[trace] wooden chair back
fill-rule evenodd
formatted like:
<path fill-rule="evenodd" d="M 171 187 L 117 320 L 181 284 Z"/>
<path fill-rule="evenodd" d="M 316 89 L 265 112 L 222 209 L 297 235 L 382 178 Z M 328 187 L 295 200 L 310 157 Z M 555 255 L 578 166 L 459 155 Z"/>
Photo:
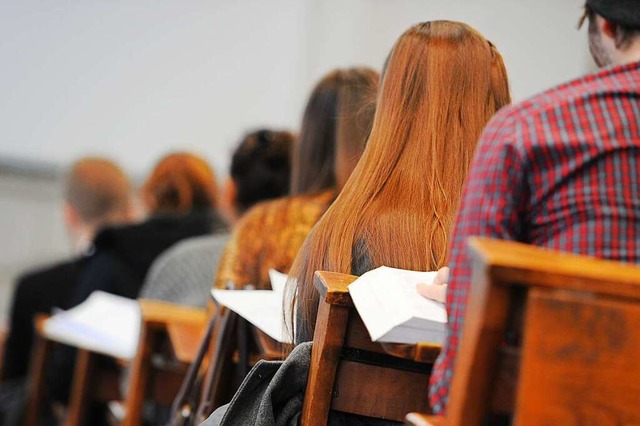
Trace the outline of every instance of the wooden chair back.
<path fill-rule="evenodd" d="M 450 395 L 446 418 L 437 420 L 440 424 L 470 426 L 483 424 L 506 407 L 513 424 L 520 425 L 577 424 L 640 424 L 640 405 L 636 402 L 640 390 L 640 333 L 640 267 L 547 250 L 511 242 L 474 238 L 469 241 L 473 267 L 472 282 L 462 338 Z M 515 351 L 517 362 L 505 365 Z M 511 374 L 511 380 L 503 379 Z"/>
<path fill-rule="evenodd" d="M 325 425 L 331 410 L 375 418 L 401 421 L 407 412 L 413 410 L 428 411 L 428 402 L 425 396 L 432 365 L 441 348 L 431 345 L 384 345 L 372 342 L 366 329 L 354 307 L 346 287 L 358 277 L 328 272 L 317 272 L 315 285 L 321 296 L 314 334 L 312 356 L 301 421 L 302 425 Z"/>
<path fill-rule="evenodd" d="M 137 353 L 131 365 L 130 378 L 125 403 L 126 411 L 123 426 L 134 426 L 142 424 L 142 410 L 145 400 L 151 400 L 169 406 L 173 401 L 185 376 L 188 366 L 195 356 L 194 350 L 203 333 L 207 323 L 207 314 L 205 310 L 152 300 L 140 300 L 141 316 L 141 325 Z M 174 360 L 161 366 L 157 361 L 157 356 L 162 356 L 164 360 Z"/>
<path fill-rule="evenodd" d="M 192 365 L 172 408 L 172 418 L 174 423 L 199 424 L 207 418 L 216 408 L 229 402 L 252 366 L 259 360 L 275 360 L 284 359 L 287 355 L 281 345 L 223 306 L 217 306 L 215 315 L 210 325 L 211 329 L 199 347 L 206 349 L 206 354 L 198 365 Z"/>

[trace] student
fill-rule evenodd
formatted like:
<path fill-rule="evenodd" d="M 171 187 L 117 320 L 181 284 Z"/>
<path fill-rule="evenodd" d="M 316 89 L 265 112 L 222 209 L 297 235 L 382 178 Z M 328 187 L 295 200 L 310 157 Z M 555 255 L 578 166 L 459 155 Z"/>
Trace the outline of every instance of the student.
<path fill-rule="evenodd" d="M 27 373 L 34 333 L 33 317 L 39 313 L 50 314 L 54 307 L 67 309 L 70 305 L 75 285 L 95 236 L 100 230 L 107 226 L 127 223 L 134 219 L 131 199 L 132 187 L 128 178 L 120 168 L 108 159 L 95 157 L 88 157 L 79 160 L 72 165 L 66 177 L 64 185 L 64 212 L 65 225 L 74 248 L 75 255 L 73 259 L 44 268 L 31 271 L 19 278 L 14 293 L 10 316 L 10 330 L 4 347 L 4 363 L 1 376 L 2 380 L 6 381 L 24 378 Z"/>
<path fill-rule="evenodd" d="M 160 253 L 180 240 L 196 236 L 227 231 L 227 226 L 215 209 L 217 190 L 214 173 L 205 160 L 191 153 L 179 152 L 168 155 L 160 160 L 141 189 L 141 197 L 149 218 L 139 224 L 108 228 L 101 231 L 95 239 L 92 250 L 78 279 L 71 306 L 81 303 L 93 292 L 98 290 L 130 298 L 136 298 L 151 264 Z M 54 400 L 64 404 L 68 401 L 76 350 L 68 346 L 53 352 L 52 366 L 48 379 L 50 392 Z M 102 406 L 91 410 L 91 422 L 97 424 L 104 422 Z M 109 362 L 99 368 L 114 368 Z"/>
<path fill-rule="evenodd" d="M 268 272 L 271 268 L 286 273 L 308 233 L 336 196 L 360 155 L 370 130 L 371 120 L 375 106 L 375 95 L 378 83 L 378 74 L 370 69 L 354 68 L 334 71 L 323 78 L 314 89 L 305 110 L 298 144 L 294 149 L 291 196 L 260 204 L 252 208 L 237 225 L 223 255 L 214 285 L 218 288 L 243 288 L 250 284 L 259 289 L 270 289 Z"/>
<path fill-rule="evenodd" d="M 230 170 L 230 178 L 225 185 L 225 191 L 219 202 L 226 207 L 224 216 L 233 224 L 237 222 L 244 212 L 258 202 L 286 195 L 289 191 L 291 154 L 295 137 L 289 132 L 264 129 L 247 134 L 233 153 Z M 140 298 L 162 300 L 185 305 L 204 307 L 223 251 L 229 239 L 228 232 L 186 239 L 176 244 L 161 254 L 151 267 L 140 293 Z"/>
<path fill-rule="evenodd" d="M 465 188 L 452 239 L 451 277 L 447 292 L 448 328 L 447 338 L 431 378 L 430 392 L 432 408 L 442 414 L 446 409 L 466 307 L 471 272 L 466 243 L 468 236 L 482 236 L 515 241 L 566 251 L 631 263 L 640 263 L 640 126 L 640 108 L 640 2 L 621 0 L 587 0 L 584 20 L 589 22 L 589 44 L 592 55 L 602 70 L 562 85 L 500 112 L 486 128 L 481 138 Z"/>
<path fill-rule="evenodd" d="M 214 173 L 204 159 L 190 153 L 182 152 L 168 155 L 159 162 L 141 189 L 141 196 L 149 218 L 139 224 L 105 229 L 95 238 L 94 249 L 95 253 L 90 259 L 87 267 L 80 278 L 74 300 L 75 303 L 80 303 L 94 291 L 99 290 L 131 298 L 136 298 L 151 264 L 160 253 L 177 242 L 186 238 L 208 234 L 226 232 L 227 226 L 216 210 L 217 187 Z"/>
<path fill-rule="evenodd" d="M 448 238 L 463 183 L 479 134 L 492 115 L 509 102 L 508 82 L 502 58 L 493 45 L 470 26 L 456 22 L 436 21 L 419 24 L 406 31 L 397 41 L 387 61 L 378 98 L 372 131 L 361 159 L 338 197 L 310 234 L 295 261 L 291 274 L 295 281 L 289 290 L 294 292 L 298 309 L 298 320 L 295 339 L 299 343 L 311 340 L 316 318 L 318 297 L 312 281 L 316 270 L 360 274 L 382 265 L 413 270 L 434 270 L 446 264 Z M 300 412 L 307 377 L 310 349 L 309 343 L 299 345 L 268 382 L 264 378 L 267 368 L 259 363 L 248 377 L 226 412 L 223 408 L 213 414 L 207 425 L 220 424 L 252 424 L 265 426 L 294 424 Z M 331 413 L 330 424 L 385 424 L 389 422 Z M 252 419 L 254 413 L 261 413 L 261 419 Z"/>
<path fill-rule="evenodd" d="M 445 21 L 436 21 L 416 25 L 400 37 L 391 53 L 385 70 L 372 131 L 363 156 L 339 197 L 315 228 L 297 258 L 292 274 L 297 280 L 298 320 L 296 342 L 312 341 L 318 304 L 318 296 L 313 284 L 315 270 L 325 270 L 359 275 L 382 265 L 405 269 L 428 271 L 443 267 L 447 260 L 447 245 L 463 182 L 480 132 L 492 115 L 510 101 L 506 73 L 502 59 L 495 47 L 476 31 L 465 24 Z"/>

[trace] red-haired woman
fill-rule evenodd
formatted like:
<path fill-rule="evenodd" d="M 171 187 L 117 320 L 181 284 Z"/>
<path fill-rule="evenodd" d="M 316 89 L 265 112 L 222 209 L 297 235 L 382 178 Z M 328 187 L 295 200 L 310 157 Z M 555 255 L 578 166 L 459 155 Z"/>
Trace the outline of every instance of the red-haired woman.
<path fill-rule="evenodd" d="M 447 243 L 466 174 L 480 133 L 492 115 L 510 101 L 506 71 L 501 56 L 490 42 L 468 25 L 449 21 L 420 23 L 406 31 L 397 41 L 387 61 L 379 93 L 372 131 L 361 159 L 338 197 L 312 231 L 295 261 L 290 274 L 296 279 L 291 286 L 298 307 L 295 340 L 299 342 L 311 341 L 317 313 L 318 297 L 313 285 L 313 273 L 319 269 L 359 275 L 381 265 L 406 269 L 428 271 L 445 266 L 447 259 Z M 259 364 L 252 371 L 229 407 L 215 412 L 205 424 L 246 424 L 259 425 L 296 423 L 303 398 L 311 345 L 307 343 L 298 346 L 275 374 L 265 365 Z M 390 422 L 331 413 L 329 424 L 386 424 Z"/>

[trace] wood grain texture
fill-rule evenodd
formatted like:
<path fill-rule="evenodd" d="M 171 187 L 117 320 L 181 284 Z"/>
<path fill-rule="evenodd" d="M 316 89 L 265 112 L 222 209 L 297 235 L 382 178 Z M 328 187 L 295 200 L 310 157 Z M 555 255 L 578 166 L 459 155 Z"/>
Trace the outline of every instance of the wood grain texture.
<path fill-rule="evenodd" d="M 31 385 L 28 390 L 26 415 L 25 422 L 25 426 L 36 426 L 40 424 L 40 417 L 46 394 L 46 381 L 50 358 L 55 343 L 45 337 L 42 332 L 44 323 L 49 316 L 43 315 L 39 315 L 34 319 L 36 332 L 34 338 L 34 343 L 31 356 L 30 367 L 28 379 Z"/>
<path fill-rule="evenodd" d="M 167 323 L 167 333 L 176 359 L 183 363 L 188 364 L 192 362 L 196 356 L 206 327 L 206 323 L 177 322 Z"/>
<path fill-rule="evenodd" d="M 623 425 L 640 424 L 640 405 L 637 400 L 640 393 L 640 369 L 637 364 L 640 358 L 640 304 L 633 305 L 617 300 L 590 299 L 577 294 L 544 289 L 532 289 L 529 295 L 517 405 L 516 420 L 517 424 L 538 425 L 560 424 L 567 425 L 602 424 Z"/>
<path fill-rule="evenodd" d="M 348 291 L 348 285 L 357 279 L 357 276 L 324 271 L 317 271 L 315 274 L 315 286 L 320 295 L 328 304 L 352 307 L 353 303 Z"/>
<path fill-rule="evenodd" d="M 512 285 L 524 283 L 528 286 L 536 286 L 585 291 L 606 295 L 640 298 L 640 267 L 637 266 L 545 249 L 515 242 L 473 237 L 468 240 L 472 255 L 487 268 L 487 272 L 497 284 Z"/>
<path fill-rule="evenodd" d="M 640 407 L 637 403 L 637 396 L 640 392 L 640 370 L 637 366 L 640 354 L 640 267 L 557 252 L 510 242 L 474 238 L 470 241 L 473 274 L 463 332 L 451 389 L 445 424 L 452 426 L 479 426 L 501 412 L 494 400 L 509 398 L 502 388 L 506 382 L 516 403 L 511 409 L 515 425 L 535 425 L 640 424 Z M 519 346 L 505 357 L 507 340 L 517 342 Z M 511 381 L 500 375 L 506 370 L 517 377 Z M 501 409 L 510 407 L 511 403 L 505 403 Z"/>
<path fill-rule="evenodd" d="M 333 397 L 333 387 L 338 366 L 340 353 L 345 337 L 350 308 L 339 304 L 333 304 L 321 299 L 319 303 L 319 307 L 314 334 L 311 362 L 300 424 L 306 426 L 327 424 L 327 420 Z"/>

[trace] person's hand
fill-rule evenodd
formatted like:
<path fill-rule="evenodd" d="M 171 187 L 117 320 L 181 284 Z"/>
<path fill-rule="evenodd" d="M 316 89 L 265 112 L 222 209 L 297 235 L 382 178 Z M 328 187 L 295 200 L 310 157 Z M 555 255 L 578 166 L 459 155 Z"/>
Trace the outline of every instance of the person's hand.
<path fill-rule="evenodd" d="M 441 303 L 445 303 L 446 297 L 447 284 L 449 280 L 449 267 L 444 267 L 439 270 L 431 284 L 417 284 L 417 292 L 424 297 Z"/>

